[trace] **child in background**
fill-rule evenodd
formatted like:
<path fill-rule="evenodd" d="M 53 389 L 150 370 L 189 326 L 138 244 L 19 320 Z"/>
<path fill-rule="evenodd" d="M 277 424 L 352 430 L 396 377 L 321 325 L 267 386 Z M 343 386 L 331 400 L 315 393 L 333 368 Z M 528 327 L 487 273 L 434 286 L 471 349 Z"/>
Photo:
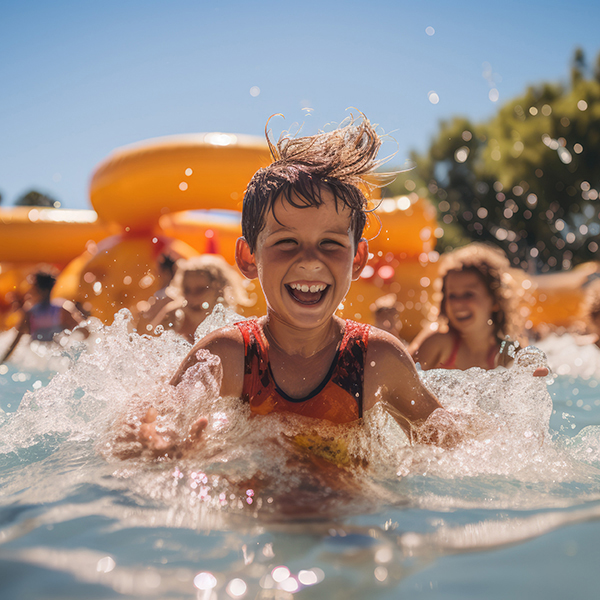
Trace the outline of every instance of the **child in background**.
<path fill-rule="evenodd" d="M 168 294 L 168 288 L 174 276 L 176 267 L 176 261 L 166 253 L 162 253 L 157 262 L 158 274 L 158 278 L 161 284 L 161 288 L 146 302 L 140 303 L 137 308 L 140 312 L 137 324 L 137 331 L 140 333 L 153 333 L 153 328 L 152 323 L 167 304 L 175 299 Z"/>
<path fill-rule="evenodd" d="M 190 342 L 195 343 L 194 335 L 197 328 L 212 311 L 217 302 L 234 310 L 239 306 L 247 304 L 247 299 L 241 276 L 221 256 L 208 254 L 185 260 L 181 259 L 176 262 L 176 271 L 171 284 L 167 289 L 167 295 L 173 298 L 159 313 L 151 323 L 152 331 L 160 324 L 166 329 L 172 329 Z"/>
<path fill-rule="evenodd" d="M 388 332 L 403 341 L 400 335 L 402 324 L 398 307 L 396 294 L 392 293 L 380 297 L 371 304 L 370 308 L 373 318 L 374 326 Z"/>
<path fill-rule="evenodd" d="M 41 269 L 32 275 L 31 301 L 25 302 L 20 321 L 17 327 L 17 334 L 10 347 L 0 359 L 0 363 L 6 361 L 11 355 L 24 334 L 30 334 L 31 340 L 46 342 L 52 342 L 55 335 L 67 330 L 72 330 L 84 320 L 83 316 L 71 301 L 51 301 L 50 296 L 56 281 L 56 275 L 53 271 L 46 269 Z"/>
<path fill-rule="evenodd" d="M 586 325 L 586 334 L 577 337 L 576 340 L 579 345 L 595 344 L 600 350 L 600 279 L 594 279 L 588 286 L 582 307 L 584 321 Z"/>
<path fill-rule="evenodd" d="M 504 351 L 499 359 L 499 353 L 506 336 L 513 339 L 520 333 L 516 324 L 516 305 L 517 299 L 514 281 L 509 271 L 510 263 L 501 251 L 480 243 L 473 243 L 445 255 L 441 258 L 439 275 L 442 284 L 439 314 L 443 321 L 435 324 L 439 330 L 426 329 L 417 336 L 409 349 L 414 359 L 424 370 L 438 368 L 465 370 L 474 367 L 491 369 L 501 363 L 505 367 L 511 360 Z"/>

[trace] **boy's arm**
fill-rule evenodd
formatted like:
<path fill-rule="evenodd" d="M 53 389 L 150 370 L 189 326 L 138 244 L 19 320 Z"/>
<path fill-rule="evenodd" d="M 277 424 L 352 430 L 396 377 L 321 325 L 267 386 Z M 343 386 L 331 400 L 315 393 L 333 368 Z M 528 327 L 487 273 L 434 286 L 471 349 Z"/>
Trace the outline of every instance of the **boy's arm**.
<path fill-rule="evenodd" d="M 198 342 L 183 361 L 169 383 L 175 387 L 184 380 L 188 370 L 204 362 L 206 371 L 190 375 L 196 384 L 202 383 L 203 375 L 221 381 L 220 396 L 241 396 L 243 383 L 244 357 L 244 346 L 241 334 L 236 327 L 227 327 L 211 333 Z M 125 444 L 125 450 L 116 450 L 113 455 L 121 459 L 133 458 L 145 453 L 155 458 L 176 458 L 202 447 L 204 443 L 203 433 L 208 424 L 208 420 L 205 415 L 200 415 L 192 424 L 188 432 L 183 436 L 159 427 L 159 414 L 155 407 L 151 406 L 139 422 L 130 422 L 125 424 L 125 434 L 120 435 L 117 441 Z M 222 378 L 216 372 L 222 369 Z M 130 442 L 138 442 L 132 448 Z"/>
<path fill-rule="evenodd" d="M 435 396 L 423 385 L 413 361 L 400 341 L 385 332 L 372 328 L 369 339 L 365 370 L 364 391 L 365 404 L 364 408 L 368 410 L 379 400 L 385 402 L 390 413 L 412 440 L 426 441 L 430 443 L 440 443 L 445 446 L 454 445 L 459 437 L 453 419 L 443 408 Z M 432 414 L 440 409 L 439 418 L 430 420 L 435 422 L 434 428 L 439 426 L 440 430 L 423 431 L 422 427 Z"/>

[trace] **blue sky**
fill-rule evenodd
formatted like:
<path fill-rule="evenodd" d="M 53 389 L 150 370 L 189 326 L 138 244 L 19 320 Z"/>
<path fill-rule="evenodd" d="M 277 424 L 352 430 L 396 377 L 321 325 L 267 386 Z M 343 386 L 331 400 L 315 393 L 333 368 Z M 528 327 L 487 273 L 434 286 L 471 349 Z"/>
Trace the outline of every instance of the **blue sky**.
<path fill-rule="evenodd" d="M 88 208 L 88 181 L 95 166 L 116 147 L 153 137 L 180 133 L 218 131 L 262 135 L 267 117 L 278 112 L 287 117 L 272 124 L 276 134 L 301 122 L 307 135 L 344 118 L 348 107 L 356 107 L 395 138 L 398 146 L 386 145 L 384 152 L 398 151 L 393 164 L 403 165 L 411 149 L 425 150 L 440 121 L 461 113 L 477 121 L 491 116 L 504 101 L 524 91 L 527 85 L 545 80 L 568 81 L 570 59 L 576 46 L 583 47 L 591 64 L 600 50 L 600 3 L 594 1 L 510 0 L 494 3 L 434 0 L 347 2 L 312 1 L 288 2 L 149 0 L 57 1 L 0 0 L 0 190 L 4 206 L 13 204 L 19 195 L 33 188 L 49 193 L 69 208 Z M 497 90 L 498 101 L 490 101 L 491 89 Z M 437 105 L 430 101 L 430 91 L 438 95 Z"/>

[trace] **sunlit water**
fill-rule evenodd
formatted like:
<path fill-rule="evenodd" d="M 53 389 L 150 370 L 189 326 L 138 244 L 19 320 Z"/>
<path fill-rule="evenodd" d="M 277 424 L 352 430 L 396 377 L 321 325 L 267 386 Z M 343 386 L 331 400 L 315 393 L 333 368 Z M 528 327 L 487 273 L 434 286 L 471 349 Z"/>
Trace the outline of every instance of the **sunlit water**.
<path fill-rule="evenodd" d="M 309 426 L 309 439 L 321 436 L 326 452 L 337 452 L 346 466 L 339 468 L 299 447 L 292 438 L 308 424 L 275 416 L 251 418 L 238 399 L 215 399 L 218 370 L 199 369 L 175 390 L 166 382 L 191 347 L 170 333 L 153 339 L 130 334 L 125 312 L 108 329 L 97 325 L 89 339 L 65 347 L 19 348 L 13 362 L 0 367 L 0 505 L 0 595 L 3 599 L 80 598 L 208 599 L 243 598 L 597 598 L 600 524 L 600 351 L 557 338 L 544 341 L 550 364 L 557 376 L 553 384 L 531 376 L 532 367 L 545 359 L 532 351 L 510 370 L 424 373 L 422 377 L 457 418 L 466 432 L 464 442 L 451 452 L 428 446 L 411 446 L 393 420 L 377 407 L 366 417 L 364 430 Z M 166 429 L 185 433 L 198 415 L 209 415 L 206 444 L 189 457 L 157 462 L 144 455 L 122 460 L 115 455 L 136 452 L 136 443 L 119 438 L 152 405 L 158 409 Z M 237 317 L 219 312 L 206 324 L 205 331 Z M 0 334 L 0 351 L 9 343 L 10 334 Z M 567 344 L 570 368 L 561 357 Z"/>

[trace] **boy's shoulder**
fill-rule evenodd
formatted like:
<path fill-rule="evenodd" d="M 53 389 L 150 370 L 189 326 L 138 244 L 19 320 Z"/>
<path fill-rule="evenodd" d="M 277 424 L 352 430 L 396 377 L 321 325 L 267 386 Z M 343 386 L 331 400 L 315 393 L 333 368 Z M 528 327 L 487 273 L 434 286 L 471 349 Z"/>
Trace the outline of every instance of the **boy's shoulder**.
<path fill-rule="evenodd" d="M 240 328 L 235 324 L 222 327 L 208 334 L 196 343 L 193 350 L 207 349 L 212 353 L 221 357 L 222 362 L 228 358 L 228 355 L 221 356 L 222 353 L 232 352 L 234 355 L 240 351 L 244 352 L 244 339 Z"/>
<path fill-rule="evenodd" d="M 400 402 L 411 398 L 421 390 L 421 386 L 415 365 L 402 341 L 388 332 L 372 327 L 370 333 L 365 367 L 364 386 L 365 410 L 371 408 L 377 400 Z"/>
<path fill-rule="evenodd" d="M 406 349 L 404 343 L 400 339 L 389 332 L 372 325 L 371 324 L 369 334 L 369 347 L 373 344 L 377 346 L 393 348 L 399 348 Z"/>
<path fill-rule="evenodd" d="M 390 333 L 373 326 L 371 326 L 369 334 L 367 360 L 367 364 L 376 360 L 395 363 L 402 362 L 406 360 L 410 361 L 407 349 L 403 342 Z"/>

